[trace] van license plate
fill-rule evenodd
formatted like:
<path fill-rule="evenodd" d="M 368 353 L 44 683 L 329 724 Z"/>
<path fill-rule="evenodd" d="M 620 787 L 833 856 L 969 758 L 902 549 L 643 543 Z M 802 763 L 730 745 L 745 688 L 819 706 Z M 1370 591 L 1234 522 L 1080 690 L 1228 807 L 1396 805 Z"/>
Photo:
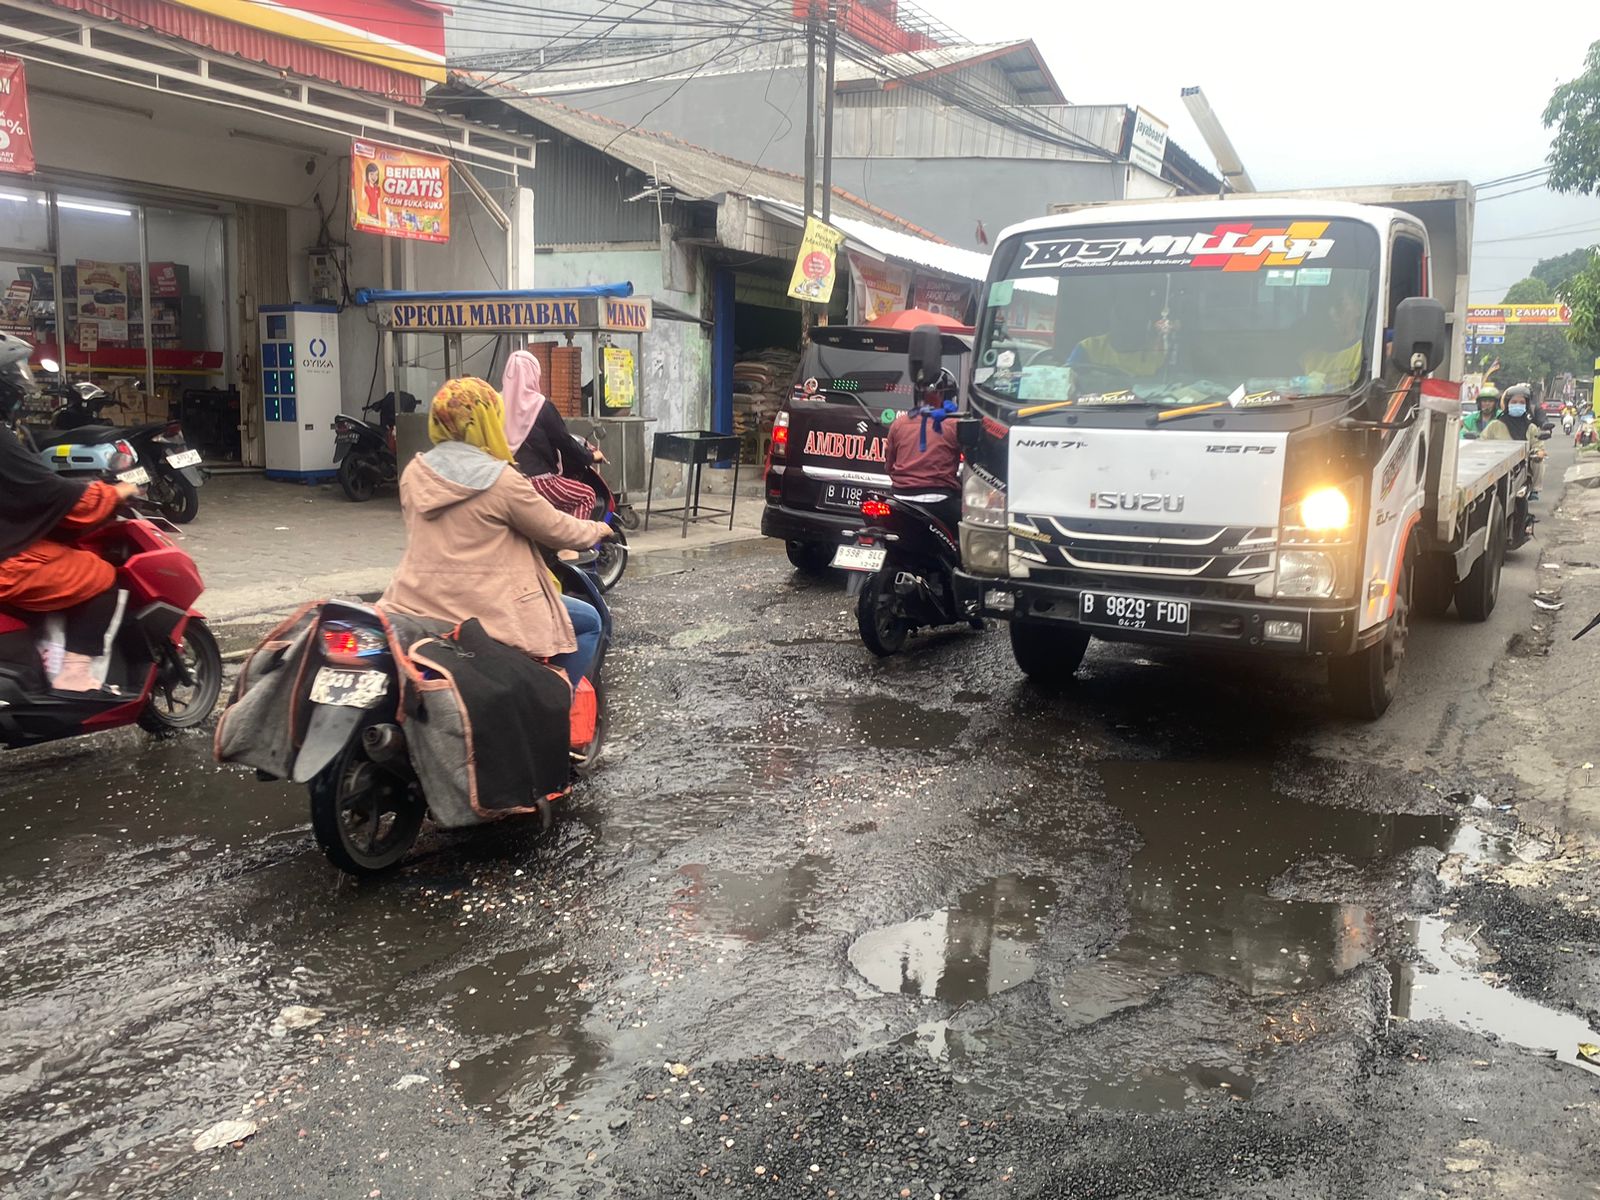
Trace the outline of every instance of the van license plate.
<path fill-rule="evenodd" d="M 387 693 L 388 678 L 384 672 L 349 670 L 324 666 L 319 669 L 311 687 L 310 698 L 313 703 L 337 706 L 365 708 L 383 697 Z"/>
<path fill-rule="evenodd" d="M 1084 591 L 1079 596 L 1079 623 L 1129 630 L 1185 636 L 1189 633 L 1190 606 L 1189 602 L 1119 594 Z"/>
<path fill-rule="evenodd" d="M 878 547 L 851 545 L 842 545 L 837 549 L 831 564 L 833 567 L 862 572 L 875 572 L 881 568 L 886 556 L 886 550 Z"/>
<path fill-rule="evenodd" d="M 829 508 L 859 510 L 860 506 L 865 498 L 865 489 L 863 485 L 833 482 L 825 483 L 820 505 Z"/>

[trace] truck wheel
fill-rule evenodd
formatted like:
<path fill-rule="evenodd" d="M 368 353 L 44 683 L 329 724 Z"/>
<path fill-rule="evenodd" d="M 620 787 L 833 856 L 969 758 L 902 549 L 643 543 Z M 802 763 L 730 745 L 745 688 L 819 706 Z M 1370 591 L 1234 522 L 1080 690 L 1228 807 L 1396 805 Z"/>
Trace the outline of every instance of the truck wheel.
<path fill-rule="evenodd" d="M 1412 614 L 1415 572 L 1414 563 L 1408 561 L 1403 569 L 1387 633 L 1382 640 L 1351 655 L 1332 659 L 1329 663 L 1329 682 L 1335 706 L 1344 715 L 1357 719 L 1372 720 L 1382 715 L 1390 705 L 1397 691 L 1401 667 L 1408 643 L 1410 620 Z"/>
<path fill-rule="evenodd" d="M 1492 614 L 1497 601 L 1507 536 L 1505 525 L 1497 503 L 1491 506 L 1488 540 L 1482 553 L 1464 578 L 1455 587 L 1456 610 L 1463 621 L 1484 622 Z"/>
<path fill-rule="evenodd" d="M 790 562 L 797 570 L 806 575 L 819 576 L 825 574 L 829 569 L 835 549 L 831 544 L 791 540 L 786 542 L 786 551 Z"/>
<path fill-rule="evenodd" d="M 1013 656 L 1019 668 L 1029 679 L 1042 684 L 1059 684 L 1072 677 L 1083 660 L 1090 638 L 1088 633 L 1075 626 L 1033 622 L 1013 621 L 1010 625 L 1010 639 Z"/>
<path fill-rule="evenodd" d="M 1431 553 L 1422 555 L 1417 564 L 1414 583 L 1413 610 L 1419 617 L 1436 618 L 1444 615 L 1452 603 L 1455 584 L 1453 557 L 1446 554 Z"/>

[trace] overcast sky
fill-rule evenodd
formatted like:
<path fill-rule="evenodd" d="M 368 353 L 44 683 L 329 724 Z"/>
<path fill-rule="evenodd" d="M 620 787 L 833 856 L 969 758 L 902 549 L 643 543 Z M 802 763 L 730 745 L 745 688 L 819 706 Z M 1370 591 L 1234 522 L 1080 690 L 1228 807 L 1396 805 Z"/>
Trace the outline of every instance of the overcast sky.
<path fill-rule="evenodd" d="M 1590 0 L 1539 0 L 1519 5 L 1444 4 L 1433 0 L 1351 0 L 1312 9 L 1263 0 L 1231 0 L 1225 5 L 1166 0 L 1101 4 L 1072 0 L 919 0 L 920 6 L 975 43 L 1033 37 L 1070 102 L 1140 104 L 1169 125 L 1172 138 L 1208 168 L 1215 164 L 1178 94 L 1182 86 L 1201 85 L 1258 189 L 1459 179 L 1480 183 L 1544 166 L 1550 139 L 1539 118 L 1554 86 L 1578 74 L 1588 45 L 1600 37 L 1600 4 Z M 1476 216 L 1472 300 L 1493 303 L 1539 259 L 1600 241 L 1600 197 L 1558 196 L 1541 187 L 1497 200 L 1490 196 L 1530 186 L 1522 182 L 1481 192 Z M 1407 28 L 1416 31 L 1416 54 L 1403 50 Z M 1524 236 L 1553 229 L 1573 231 L 1535 239 Z"/>

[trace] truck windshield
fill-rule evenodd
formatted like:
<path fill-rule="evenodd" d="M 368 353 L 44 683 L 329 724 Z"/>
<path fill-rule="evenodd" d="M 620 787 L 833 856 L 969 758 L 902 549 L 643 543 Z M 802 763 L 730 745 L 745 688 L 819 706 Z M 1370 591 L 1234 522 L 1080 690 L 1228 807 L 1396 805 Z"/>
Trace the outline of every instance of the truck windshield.
<path fill-rule="evenodd" d="M 1015 403 L 1182 405 L 1226 399 L 1237 407 L 1287 403 L 1298 397 L 1346 392 L 1371 375 L 1374 299 L 1379 253 L 1377 232 L 1355 220 L 1240 220 L 1221 224 L 1211 221 L 1065 227 L 1018 235 L 999 246 L 994 257 L 980 324 L 973 382 L 982 391 Z"/>

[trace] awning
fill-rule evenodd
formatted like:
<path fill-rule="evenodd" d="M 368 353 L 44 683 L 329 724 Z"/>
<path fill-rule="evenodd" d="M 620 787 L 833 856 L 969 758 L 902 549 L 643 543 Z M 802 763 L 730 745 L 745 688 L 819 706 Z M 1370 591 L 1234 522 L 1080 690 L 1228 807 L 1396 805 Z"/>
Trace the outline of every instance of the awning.
<path fill-rule="evenodd" d="M 354 302 L 358 305 L 398 302 L 445 302 L 471 300 L 546 300 L 562 298 L 627 298 L 635 293 L 631 282 L 623 282 L 552 289 L 440 291 L 407 291 L 361 288 L 354 293 Z"/>
<path fill-rule="evenodd" d="M 961 279 L 980 282 L 986 279 L 990 256 L 834 213 L 830 223 L 846 235 L 845 247 L 855 252 L 880 261 L 890 259 L 935 273 Z M 804 227 L 804 214 L 798 206 L 770 198 L 756 198 L 755 203 L 770 216 L 797 228 Z"/>

